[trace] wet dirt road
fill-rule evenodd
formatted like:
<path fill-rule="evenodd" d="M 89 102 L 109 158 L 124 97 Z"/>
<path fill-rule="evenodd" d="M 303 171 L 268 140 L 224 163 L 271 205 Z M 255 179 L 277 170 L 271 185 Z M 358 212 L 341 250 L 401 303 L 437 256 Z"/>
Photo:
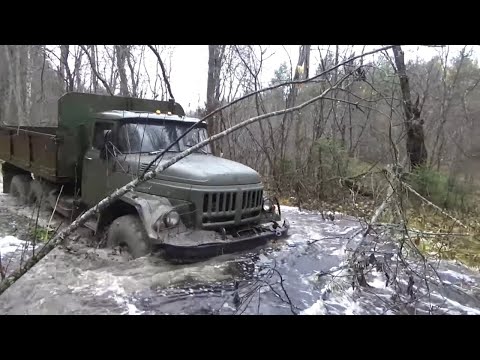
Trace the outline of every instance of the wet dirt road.
<path fill-rule="evenodd" d="M 338 216 L 333 220 L 325 220 L 316 212 L 301 212 L 294 208 L 284 207 L 283 212 L 291 223 L 290 236 L 286 239 L 249 252 L 226 255 L 195 264 L 181 265 L 170 264 L 157 254 L 129 262 L 105 249 L 95 249 L 78 242 L 54 250 L 0 297 L 0 314 L 286 314 L 480 314 L 479 288 L 480 278 L 479 273 L 452 262 L 435 262 L 425 270 L 420 263 L 417 270 L 423 270 L 430 282 L 428 288 L 422 280 L 415 276 L 415 265 L 408 271 L 398 271 L 396 281 L 392 281 L 393 264 L 397 263 L 394 243 L 372 244 L 377 247 L 375 262 L 369 252 L 373 240 L 361 243 L 371 264 L 365 272 L 366 286 L 353 288 L 351 273 L 345 263 L 348 253 L 355 250 L 362 241 L 361 224 L 355 219 Z M 0 249 L 3 265 L 10 263 L 8 272 L 18 266 L 28 233 L 27 226 L 33 209 L 19 206 L 9 195 L 0 194 Z M 40 222 L 44 224 L 50 219 L 48 213 L 41 213 Z"/>

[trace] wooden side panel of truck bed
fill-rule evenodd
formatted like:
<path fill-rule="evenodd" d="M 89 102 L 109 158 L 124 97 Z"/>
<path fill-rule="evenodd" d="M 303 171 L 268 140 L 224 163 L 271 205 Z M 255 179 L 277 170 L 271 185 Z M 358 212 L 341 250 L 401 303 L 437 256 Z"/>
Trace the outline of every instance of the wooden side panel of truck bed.
<path fill-rule="evenodd" d="M 35 175 L 51 180 L 55 181 L 57 174 L 57 158 L 58 146 L 54 135 L 48 132 L 39 132 L 32 128 L 15 128 L 2 126 L 0 129 L 0 159 L 10 163 L 24 170 L 31 172 Z"/>

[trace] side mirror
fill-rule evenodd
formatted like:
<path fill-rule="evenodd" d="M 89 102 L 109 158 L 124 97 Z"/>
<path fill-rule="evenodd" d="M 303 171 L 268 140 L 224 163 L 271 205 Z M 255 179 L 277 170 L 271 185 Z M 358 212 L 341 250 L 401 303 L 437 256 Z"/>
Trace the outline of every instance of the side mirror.
<path fill-rule="evenodd" d="M 102 149 L 100 152 L 100 158 L 104 160 L 107 158 L 107 152 L 109 147 L 111 147 L 112 134 L 111 130 L 104 130 L 103 134 L 104 136 L 104 142 L 102 148 Z"/>

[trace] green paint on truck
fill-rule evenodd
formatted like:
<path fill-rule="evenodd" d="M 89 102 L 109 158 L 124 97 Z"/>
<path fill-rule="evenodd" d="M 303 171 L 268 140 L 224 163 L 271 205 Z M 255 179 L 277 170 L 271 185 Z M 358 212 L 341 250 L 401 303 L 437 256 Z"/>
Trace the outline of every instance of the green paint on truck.
<path fill-rule="evenodd" d="M 62 195 L 56 209 L 59 213 L 73 218 L 140 174 L 156 155 L 183 134 L 197 119 L 187 117 L 179 103 L 79 93 L 67 93 L 59 99 L 57 127 L 28 127 L 0 126 L 0 158 L 3 162 L 4 192 L 10 192 L 12 184 L 19 184 L 27 202 L 44 197 L 52 208 L 62 188 Z M 158 245 L 175 257 L 202 257 L 254 246 L 271 238 L 286 235 L 289 223 L 280 217 L 279 203 L 265 197 L 260 176 L 256 171 L 242 164 L 214 156 L 208 145 L 175 164 L 115 202 L 88 225 L 98 236 L 106 233 L 109 244 L 113 246 L 126 246 L 134 256 L 144 256 Z M 201 124 L 176 144 L 160 161 L 168 160 L 176 152 L 182 151 L 207 138 L 206 124 Z"/>

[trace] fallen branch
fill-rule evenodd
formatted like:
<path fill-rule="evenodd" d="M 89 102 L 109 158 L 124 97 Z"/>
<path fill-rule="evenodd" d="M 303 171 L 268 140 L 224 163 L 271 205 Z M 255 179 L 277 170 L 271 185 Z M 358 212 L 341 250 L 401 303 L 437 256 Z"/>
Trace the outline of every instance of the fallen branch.
<path fill-rule="evenodd" d="M 409 185 L 404 182 L 401 183 L 407 188 L 407 189 L 429 205 L 433 207 L 444 215 L 460 225 L 466 229 L 468 229 L 469 228 L 460 221 L 449 214 L 443 210 L 438 206 L 428 200 L 416 191 Z"/>
<path fill-rule="evenodd" d="M 6 290 L 38 262 L 57 246 L 61 244 L 65 239 L 90 218 L 104 209 L 116 199 L 131 191 L 138 185 L 154 177 L 158 173 L 163 171 L 187 156 L 210 143 L 224 137 L 229 134 L 241 128 L 264 119 L 300 110 L 305 107 L 323 98 L 347 79 L 353 73 L 348 73 L 333 86 L 327 89 L 321 94 L 297 106 L 265 114 L 248 119 L 236 125 L 210 137 L 194 146 L 193 146 L 160 165 L 153 170 L 121 187 L 102 200 L 96 205 L 88 210 L 82 215 L 75 220 L 72 224 L 60 232 L 52 238 L 50 243 L 45 245 L 36 256 L 30 258 L 23 267 L 13 273 L 6 279 L 0 283 L 0 295 Z"/>
<path fill-rule="evenodd" d="M 370 224 L 371 224 L 375 223 L 380 215 L 384 212 L 387 205 L 389 204 L 394 193 L 394 189 L 392 185 L 390 184 L 389 183 L 389 188 L 387 192 L 387 195 L 385 199 L 381 205 L 377 208 L 374 214 L 371 219 Z"/>
<path fill-rule="evenodd" d="M 363 189 L 362 186 L 357 183 L 351 178 L 341 178 L 340 180 L 340 184 L 345 187 L 349 189 L 354 193 L 361 195 L 365 197 L 372 197 L 375 195 L 371 191 Z"/>
<path fill-rule="evenodd" d="M 392 182 L 388 180 L 389 187 L 385 199 L 382 203 L 376 210 L 370 221 L 367 225 L 366 229 L 362 232 L 362 239 L 352 254 L 349 261 L 351 268 L 355 269 L 355 264 L 357 261 L 357 256 L 364 244 L 366 240 L 368 235 L 373 228 L 373 224 L 377 222 L 377 220 L 380 216 L 385 210 L 388 204 L 390 203 L 395 191 Z M 387 174 L 393 178 L 393 174 L 386 169 L 385 169 Z"/>

